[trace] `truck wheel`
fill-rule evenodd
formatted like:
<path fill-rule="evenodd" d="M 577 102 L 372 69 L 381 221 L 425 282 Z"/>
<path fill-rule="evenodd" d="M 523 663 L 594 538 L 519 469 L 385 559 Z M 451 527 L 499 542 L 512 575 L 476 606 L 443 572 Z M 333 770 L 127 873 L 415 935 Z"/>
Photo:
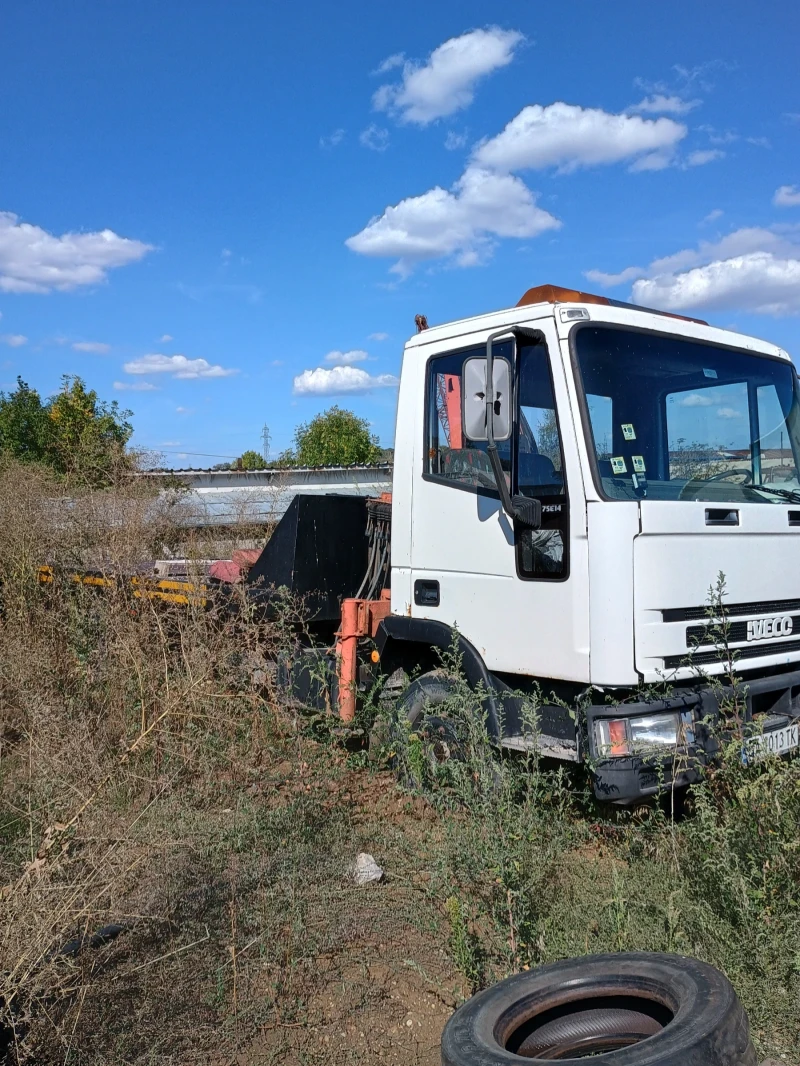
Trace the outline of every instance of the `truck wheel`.
<path fill-rule="evenodd" d="M 404 760 L 415 765 L 405 767 L 405 775 L 409 784 L 421 788 L 425 774 L 424 766 L 434 773 L 437 765 L 462 757 L 462 744 L 457 723 L 445 712 L 437 714 L 437 710 L 452 697 L 454 686 L 452 681 L 445 672 L 436 670 L 423 675 L 410 684 L 398 702 L 396 712 L 397 727 L 400 733 L 399 740 L 407 742 L 409 732 L 416 738 L 420 746 L 421 760 Z"/>
<path fill-rule="evenodd" d="M 442 1039 L 442 1066 L 513 1066 L 526 1060 L 555 1060 L 569 1063 L 591 1057 L 608 1066 L 756 1066 L 756 1055 L 749 1038 L 748 1019 L 730 983 L 717 969 L 696 960 L 676 955 L 634 953 L 570 959 L 516 975 L 478 994 L 457 1010 L 446 1025 Z"/>

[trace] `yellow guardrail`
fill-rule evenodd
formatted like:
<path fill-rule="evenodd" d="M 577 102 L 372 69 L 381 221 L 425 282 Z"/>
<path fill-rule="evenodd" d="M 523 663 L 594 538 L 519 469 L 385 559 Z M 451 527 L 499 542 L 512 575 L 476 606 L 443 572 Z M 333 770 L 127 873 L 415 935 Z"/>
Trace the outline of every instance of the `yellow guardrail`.
<path fill-rule="evenodd" d="M 153 600 L 204 607 L 208 604 L 209 587 L 205 584 L 165 579 L 159 579 L 137 576 L 121 579 L 129 585 L 134 598 Z M 120 578 L 89 573 L 72 572 L 63 575 L 70 583 L 93 587 L 117 588 Z M 38 579 L 41 584 L 53 584 L 56 578 L 56 572 L 52 566 L 39 566 L 38 571 Z"/>

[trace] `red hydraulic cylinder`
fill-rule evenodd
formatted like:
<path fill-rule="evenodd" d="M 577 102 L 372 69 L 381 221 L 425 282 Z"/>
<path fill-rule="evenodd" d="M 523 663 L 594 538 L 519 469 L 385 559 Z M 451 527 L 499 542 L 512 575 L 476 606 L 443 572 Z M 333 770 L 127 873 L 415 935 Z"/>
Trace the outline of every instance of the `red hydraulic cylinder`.
<path fill-rule="evenodd" d="M 359 607 L 364 601 L 353 598 L 342 600 L 341 624 L 337 642 L 338 665 L 339 711 L 341 719 L 346 722 L 354 721 L 356 705 L 357 651 L 359 635 Z"/>

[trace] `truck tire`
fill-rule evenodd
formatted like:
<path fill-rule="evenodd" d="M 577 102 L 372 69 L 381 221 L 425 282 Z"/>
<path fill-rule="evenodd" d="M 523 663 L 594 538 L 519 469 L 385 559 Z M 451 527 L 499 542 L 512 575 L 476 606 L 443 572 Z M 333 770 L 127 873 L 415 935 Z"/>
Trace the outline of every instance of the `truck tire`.
<path fill-rule="evenodd" d="M 407 738 L 408 732 L 417 735 L 423 747 L 424 760 L 431 772 L 435 773 L 435 764 L 462 758 L 458 724 L 444 713 L 437 715 L 437 708 L 442 706 L 453 694 L 453 682 L 444 671 L 435 670 L 422 675 L 410 684 L 398 701 L 396 709 L 396 730 Z M 406 784 L 415 788 L 421 788 L 425 782 L 420 779 L 420 768 L 414 771 L 406 765 L 403 774 Z"/>
<path fill-rule="evenodd" d="M 397 710 L 399 720 L 408 723 L 412 730 L 418 729 L 424 718 L 434 708 L 443 704 L 453 695 L 453 683 L 444 671 L 434 670 L 422 675 L 411 683 L 398 701 Z"/>
<path fill-rule="evenodd" d="M 592 1057 L 602 1066 L 757 1066 L 746 1014 L 726 977 L 709 965 L 687 957 L 662 954 L 634 953 L 595 956 L 566 960 L 511 977 L 471 998 L 447 1022 L 442 1039 L 442 1066 L 510 1066 L 534 1059 L 573 1063 Z"/>

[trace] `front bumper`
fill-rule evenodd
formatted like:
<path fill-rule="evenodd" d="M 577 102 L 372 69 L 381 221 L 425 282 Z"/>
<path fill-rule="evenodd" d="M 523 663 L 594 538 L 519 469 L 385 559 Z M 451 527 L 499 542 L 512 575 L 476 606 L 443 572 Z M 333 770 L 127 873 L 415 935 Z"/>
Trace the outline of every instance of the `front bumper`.
<path fill-rule="evenodd" d="M 732 696 L 731 687 L 721 686 L 715 687 L 697 687 L 667 699 L 633 703 L 593 705 L 586 710 L 589 756 L 596 796 L 604 801 L 626 804 L 675 788 L 682 788 L 697 782 L 704 768 L 719 755 L 718 725 L 720 717 L 720 705 Z M 608 757 L 597 752 L 595 744 L 595 724 L 598 719 L 631 718 L 676 711 L 690 713 L 693 719 L 693 738 L 684 748 L 655 754 Z M 778 729 L 800 719 L 800 670 L 754 679 L 742 679 L 739 683 L 739 697 L 744 706 L 743 723 L 746 729 L 755 723 L 766 732 Z"/>

